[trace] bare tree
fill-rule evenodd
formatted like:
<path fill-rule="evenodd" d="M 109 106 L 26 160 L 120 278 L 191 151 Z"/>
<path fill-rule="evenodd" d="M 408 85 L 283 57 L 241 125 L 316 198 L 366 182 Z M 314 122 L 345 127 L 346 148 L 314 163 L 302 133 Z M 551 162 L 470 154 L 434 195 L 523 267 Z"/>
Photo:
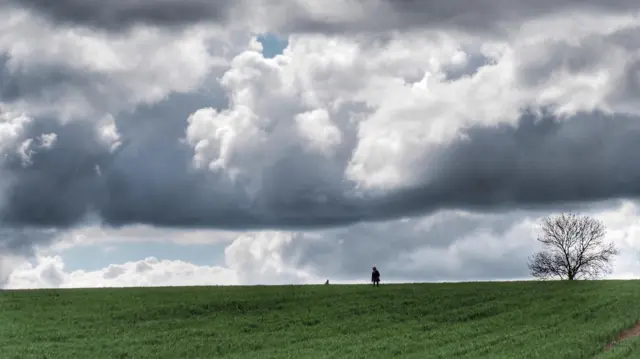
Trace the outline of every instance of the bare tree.
<path fill-rule="evenodd" d="M 605 241 L 606 228 L 602 222 L 590 217 L 570 213 L 544 218 L 542 225 L 542 234 L 536 239 L 547 248 L 529 258 L 528 265 L 532 275 L 537 278 L 546 279 L 557 277 L 561 279 L 573 280 L 578 279 L 593 279 L 611 272 L 611 263 L 613 259 L 619 252 L 614 243 Z"/>

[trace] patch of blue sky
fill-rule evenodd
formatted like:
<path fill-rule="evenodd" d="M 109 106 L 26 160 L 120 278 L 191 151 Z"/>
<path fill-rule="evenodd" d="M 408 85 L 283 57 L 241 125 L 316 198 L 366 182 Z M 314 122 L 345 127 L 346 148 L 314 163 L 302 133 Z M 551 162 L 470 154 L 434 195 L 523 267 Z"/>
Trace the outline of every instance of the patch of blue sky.
<path fill-rule="evenodd" d="M 257 41 L 261 43 L 263 47 L 262 55 L 266 58 L 272 58 L 278 55 L 283 53 L 284 49 L 289 45 L 288 39 L 280 37 L 272 33 L 265 33 L 257 36 Z"/>
<path fill-rule="evenodd" d="M 225 244 L 194 244 L 184 245 L 167 242 L 141 242 L 123 243 L 119 242 L 73 247 L 65 250 L 59 254 L 65 264 L 65 271 L 79 270 L 92 271 L 107 267 L 111 264 L 122 264 L 126 262 L 139 261 L 151 256 L 161 260 L 179 260 L 199 265 L 224 265 L 224 254 Z"/>

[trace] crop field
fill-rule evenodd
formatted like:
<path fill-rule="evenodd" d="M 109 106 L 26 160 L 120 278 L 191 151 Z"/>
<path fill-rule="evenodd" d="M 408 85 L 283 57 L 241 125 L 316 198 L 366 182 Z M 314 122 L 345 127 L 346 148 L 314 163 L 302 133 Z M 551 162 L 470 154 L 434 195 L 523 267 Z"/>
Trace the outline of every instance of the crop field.
<path fill-rule="evenodd" d="M 573 282 L 508 282 L 382 285 L 377 288 L 364 285 L 146 288 L 0 291 L 0 359 L 48 358 L 384 358 L 611 358 L 640 357 L 640 340 L 633 336 L 623 340 L 611 350 L 605 350 L 605 346 L 615 340 L 621 331 L 632 327 L 640 317 L 640 281 L 577 281 Z"/>

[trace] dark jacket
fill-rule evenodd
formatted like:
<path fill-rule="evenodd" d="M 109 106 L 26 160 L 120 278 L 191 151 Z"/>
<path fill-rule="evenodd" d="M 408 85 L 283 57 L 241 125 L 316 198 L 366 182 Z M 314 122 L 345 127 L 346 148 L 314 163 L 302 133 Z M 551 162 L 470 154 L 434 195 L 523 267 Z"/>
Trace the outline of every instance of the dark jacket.
<path fill-rule="evenodd" d="M 380 273 L 377 269 L 373 271 L 372 270 L 372 275 L 371 279 L 373 283 L 374 282 L 380 281 Z"/>

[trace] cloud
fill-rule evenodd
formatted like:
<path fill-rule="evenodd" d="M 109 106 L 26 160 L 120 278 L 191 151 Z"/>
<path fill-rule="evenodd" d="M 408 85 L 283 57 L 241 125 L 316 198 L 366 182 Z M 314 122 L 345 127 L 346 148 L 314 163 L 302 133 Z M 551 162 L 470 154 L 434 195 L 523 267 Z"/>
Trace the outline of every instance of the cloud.
<path fill-rule="evenodd" d="M 440 263 L 428 268 L 418 265 L 384 273 L 399 278 L 418 278 L 426 270 L 438 278 L 496 278 L 504 270 L 523 275 L 520 254 L 532 249 L 523 244 L 496 245 L 494 231 L 466 232 L 462 229 L 482 227 L 484 220 L 512 236 L 526 236 L 528 219 L 506 213 L 525 210 L 554 211 L 569 206 L 585 209 L 614 199 L 638 197 L 639 172 L 631 156 L 638 143 L 638 52 L 636 4 L 629 2 L 489 2 L 459 7 L 460 3 L 378 1 L 364 2 L 254 2 L 250 10 L 242 2 L 234 4 L 188 1 L 181 13 L 170 0 L 152 7 L 138 2 L 96 3 L 90 18 L 88 5 L 65 1 L 50 5 L 35 1 L 5 8 L 0 26 L 0 109 L 0 223 L 6 231 L 75 229 L 84 225 L 105 226 L 108 233 L 140 226 L 182 229 L 260 231 L 269 229 L 281 234 L 242 237 L 228 247 L 227 266 L 238 270 L 238 280 L 251 281 L 265 273 L 277 277 L 280 264 L 289 268 L 280 278 L 294 281 L 309 275 L 355 273 L 372 262 L 394 268 L 400 263 Z M 292 33 L 281 56 L 265 58 L 252 30 Z M 351 239 L 349 256 L 363 255 L 352 269 L 336 249 L 342 239 L 372 237 L 369 226 L 383 234 L 379 248 Z M 9 252 L 47 243 L 57 237 L 47 236 L 0 241 Z M 471 257 L 480 242 L 496 246 L 494 258 Z M 434 251 L 420 247 L 419 236 L 432 236 L 447 246 Z M 424 233 L 400 217 L 432 215 L 419 223 L 432 229 Z M 430 221 L 449 221 L 440 235 Z M 226 30 L 222 24 L 236 14 L 237 24 Z M 316 237 L 313 233 L 342 225 Z M 404 230 L 417 232 L 416 237 L 401 234 Z M 454 252 L 450 262 L 437 262 Z"/>
<path fill-rule="evenodd" d="M 565 60 L 559 60 L 532 83 L 522 81 L 545 57 L 519 55 L 526 50 L 524 43 L 480 50 L 490 59 L 472 74 L 453 81 L 447 80 L 443 69 L 465 60 L 464 44 L 445 36 L 436 41 L 403 35 L 385 44 L 384 51 L 379 44 L 334 38 L 329 39 L 320 37 L 293 38 L 283 56 L 267 60 L 250 51 L 235 58 L 221 82 L 232 96 L 229 110 L 202 109 L 191 116 L 186 138 L 195 149 L 194 163 L 239 184 L 261 204 L 270 202 L 271 214 L 290 213 L 292 223 L 304 223 L 313 214 L 319 223 L 380 219 L 447 208 L 513 208 L 539 205 L 556 206 L 568 201 L 589 202 L 612 198 L 637 196 L 637 171 L 623 148 L 632 147 L 638 132 L 636 114 L 615 113 L 614 83 L 626 76 L 625 71 L 593 73 L 594 66 L 564 67 Z M 599 35 L 586 35 L 582 44 L 561 56 L 577 59 L 581 51 L 598 48 L 604 38 L 617 38 L 623 30 L 613 27 Z M 621 55 L 593 60 L 603 69 L 625 60 Z M 429 61 L 411 62 L 420 57 L 414 52 L 401 52 L 411 43 L 424 50 Z M 629 53 L 635 51 L 627 44 L 614 41 L 612 52 Z M 310 141 L 309 129 L 314 128 L 314 141 Z M 539 51 L 547 50 L 540 39 Z M 613 171 L 618 174 L 615 178 L 605 175 Z M 291 199 L 291 193 L 306 194 Z M 423 78 L 415 77 L 423 70 Z"/>
<path fill-rule="evenodd" d="M 139 25 L 149 25 L 174 27 L 192 24 L 205 21 L 226 23 L 234 14 L 236 1 L 222 0 L 213 1 L 199 0 L 176 1 L 172 0 L 165 0 L 152 2 L 120 0 L 109 2 L 90 2 L 74 0 L 68 0 L 58 1 L 54 3 L 40 0 L 32 0 L 22 1 L 6 0 L 3 2 L 22 8 L 33 10 L 56 22 L 66 24 L 100 28 L 112 31 L 119 31 Z"/>
<path fill-rule="evenodd" d="M 40 147 L 29 152 L 29 162 L 25 163 L 23 154 L 19 152 L 7 155 L 3 168 L 10 176 L 11 180 L 6 193 L 0 213 L 5 224 L 20 226 L 36 223 L 44 227 L 62 227 L 69 226 L 86 217 L 91 206 L 100 196 L 102 179 L 96 167 L 108 168 L 113 154 L 111 152 L 113 137 L 104 137 L 102 132 L 92 124 L 85 122 L 74 122 L 61 128 L 55 121 L 41 119 L 33 122 L 29 130 L 32 135 L 26 138 L 38 137 L 42 134 L 52 133 L 56 135 L 56 143 L 49 147 Z"/>
<path fill-rule="evenodd" d="M 171 243 L 183 245 L 197 245 L 223 243 L 227 243 L 232 241 L 238 236 L 237 232 L 218 230 L 205 229 L 201 230 L 187 229 L 163 228 L 146 225 L 131 225 L 118 228 L 100 226 L 99 224 L 93 224 L 58 232 L 49 250 L 56 252 L 80 246 L 105 245 L 110 245 L 157 242 Z M 40 248 L 41 251 L 45 249 Z"/>
<path fill-rule="evenodd" d="M 54 253 L 39 253 L 32 262 L 13 261 L 13 270 L 5 271 L 6 288 L 137 286 L 195 285 L 315 284 L 321 284 L 327 277 L 333 283 L 367 283 L 370 266 L 375 265 L 382 271 L 384 283 L 401 282 L 491 280 L 516 280 L 529 279 L 525 259 L 540 247 L 535 239 L 544 211 L 518 211 L 505 215 L 450 211 L 445 211 L 434 215 L 367 224 L 357 224 L 345 228 L 299 232 L 265 231 L 237 233 L 227 242 L 222 261 L 213 266 L 151 257 L 120 264 L 113 264 L 93 271 L 67 270 L 64 264 L 65 251 Z M 637 223 L 638 202 L 623 201 L 605 211 L 595 210 L 586 212 L 604 221 L 607 228 L 607 239 L 613 241 L 621 250 L 621 255 L 614 261 L 614 271 L 610 278 L 634 278 L 640 274 L 640 259 L 638 255 L 640 227 Z M 126 242 L 114 243 L 119 246 L 126 246 Z"/>
<path fill-rule="evenodd" d="M 9 289 L 39 288 L 99 287 L 159 286 L 204 285 L 228 285 L 310 283 L 320 283 L 320 278 L 302 270 L 290 267 L 279 255 L 280 244 L 289 241 L 292 237 L 278 233 L 268 234 L 259 234 L 239 236 L 225 250 L 225 263 L 213 266 L 198 265 L 178 260 L 163 260 L 152 257 L 137 261 L 110 265 L 103 269 L 92 271 L 77 270 L 68 272 L 60 255 L 37 255 L 33 261 L 24 261 L 18 265 L 13 264 L 13 268 L 6 277 L 4 288 Z"/>
<path fill-rule="evenodd" d="M 56 239 L 57 231 L 53 230 L 25 229 L 5 228 L 0 226 L 0 289 L 8 283 L 9 277 L 16 267 L 25 261 L 25 259 L 36 254 L 36 246 L 47 246 Z"/>
<path fill-rule="evenodd" d="M 551 116 L 524 115 L 517 126 L 501 125 L 494 127 L 472 127 L 464 132 L 465 138 L 457 141 L 447 147 L 430 168 L 434 173 L 431 181 L 420 187 L 410 189 L 399 197 L 408 210 L 413 199 L 418 210 L 431 203 L 434 207 L 517 208 L 573 202 L 593 202 L 617 198 L 634 198 L 640 196 L 640 172 L 628 150 L 634 148 L 640 133 L 640 128 L 637 116 L 609 116 L 597 113 L 581 113 L 560 121 Z"/>
<path fill-rule="evenodd" d="M 509 37 L 511 32 L 523 24 L 540 18 L 591 15 L 627 14 L 638 11 L 638 4 L 630 0 L 622 0 L 609 2 L 564 0 L 560 1 L 543 0 L 533 3 L 526 1 L 492 0 L 476 1 L 471 4 L 462 0 L 449 1 L 445 3 L 437 1 L 406 0 L 402 1 L 388 0 L 356 1 L 306 1 L 282 1 L 277 5 L 266 1 L 259 12 L 253 12 L 253 21 L 270 28 L 274 28 L 286 33 L 312 33 L 335 34 L 372 33 L 379 35 L 394 31 L 409 31 L 427 29 L 441 30 L 487 36 Z"/>
<path fill-rule="evenodd" d="M 2 15 L 8 19 L 0 24 L 0 31 L 3 35 L 0 39 L 0 101 L 14 111 L 28 113 L 31 117 L 48 116 L 62 121 L 77 120 L 89 120 L 133 110 L 140 104 L 153 104 L 174 93 L 187 93 L 198 89 L 225 67 L 229 56 L 233 56 L 233 49 L 242 36 L 208 27 L 193 27 L 169 31 L 161 29 L 133 28 L 121 34 L 111 34 L 89 29 L 55 26 L 27 12 L 9 9 Z"/>
<path fill-rule="evenodd" d="M 296 267 L 311 268 L 330 278 L 353 279 L 366 277 L 368 268 L 375 265 L 383 271 L 385 280 L 402 281 L 477 280 L 491 278 L 511 279 L 527 277 L 526 258 L 536 243 L 531 238 L 534 218 L 521 213 L 510 215 L 484 215 L 453 211 L 445 211 L 435 215 L 366 224 L 359 224 L 343 228 L 305 234 L 288 244 L 283 250 L 283 258 L 291 258 Z M 491 248 L 490 255 L 486 252 L 476 251 L 478 247 Z"/>
<path fill-rule="evenodd" d="M 389 0 L 349 1 L 329 0 L 243 1 L 165 0 L 153 3 L 121 0 L 99 3 L 91 3 L 75 0 L 65 0 L 52 3 L 41 0 L 29 0 L 23 1 L 5 0 L 5 4 L 34 11 L 57 23 L 81 26 L 117 32 L 137 26 L 149 26 L 173 28 L 205 23 L 226 26 L 233 24 L 250 24 L 257 31 L 268 29 L 291 33 L 325 33 L 384 32 L 392 30 L 407 30 L 427 28 L 453 30 L 486 34 L 493 33 L 505 33 L 506 29 L 540 17 L 585 14 L 626 14 L 638 10 L 638 4 L 632 0 L 594 1 L 564 0 L 560 1 L 542 0 L 534 3 L 522 0 L 487 0 L 470 3 L 460 0 L 446 2 L 409 0 L 398 1 Z"/>
<path fill-rule="evenodd" d="M 233 285 L 238 283 L 234 272 L 226 268 L 218 267 L 197 266 L 186 262 L 161 260 L 151 257 L 139 261 L 110 266 L 101 270 L 93 271 L 65 271 L 64 264 L 59 256 L 39 257 L 35 264 L 26 263 L 15 269 L 11 274 L 4 288 L 8 289 L 47 288 L 89 287 L 120 287 L 143 286 L 209 285 Z"/>
<path fill-rule="evenodd" d="M 624 70 L 597 74 L 595 64 L 606 67 L 627 62 L 634 42 L 625 41 L 626 24 L 610 25 L 578 36 L 579 46 L 569 46 L 569 39 L 557 39 L 555 48 L 538 41 L 525 47 L 523 39 L 473 50 L 468 40 L 447 35 L 423 39 L 416 34 L 390 37 L 384 45 L 374 41 L 320 36 L 293 36 L 284 54 L 266 60 L 259 52 L 249 49 L 235 56 L 219 82 L 229 98 L 229 106 L 202 108 L 188 116 L 189 108 L 167 115 L 156 110 L 156 139 L 150 141 L 149 129 L 136 123 L 146 110 L 139 108 L 134 115 L 121 113 L 84 125 L 76 121 L 66 124 L 38 117 L 28 139 L 47 134 L 56 135 L 56 145 L 30 157 L 30 166 L 6 165 L 15 178 L 4 212 L 5 222 L 14 225 L 74 226 L 94 213 L 107 224 L 122 225 L 139 223 L 162 226 L 231 228 L 320 227 L 391 218 L 446 208 L 515 208 L 533 205 L 557 205 L 567 201 L 593 201 L 637 195 L 635 167 L 621 151 L 634 147 L 635 115 L 615 113 L 618 95 L 611 84 L 627 74 Z M 612 39 L 610 55 L 574 64 L 571 59 L 602 46 L 605 39 Z M 520 55 L 536 45 L 541 52 L 564 48 L 559 59 Z M 484 60 L 465 70 L 471 74 L 451 80 L 450 69 L 469 67 L 469 59 L 480 54 Z M 174 96 L 157 107 L 196 105 Z M 576 154 L 585 154 L 584 161 L 576 160 Z M 617 177 L 601 175 L 616 170 Z M 589 178 L 578 188 L 575 181 Z M 463 98 L 464 108 L 455 105 Z M 545 77 L 555 69 L 558 75 Z"/>

